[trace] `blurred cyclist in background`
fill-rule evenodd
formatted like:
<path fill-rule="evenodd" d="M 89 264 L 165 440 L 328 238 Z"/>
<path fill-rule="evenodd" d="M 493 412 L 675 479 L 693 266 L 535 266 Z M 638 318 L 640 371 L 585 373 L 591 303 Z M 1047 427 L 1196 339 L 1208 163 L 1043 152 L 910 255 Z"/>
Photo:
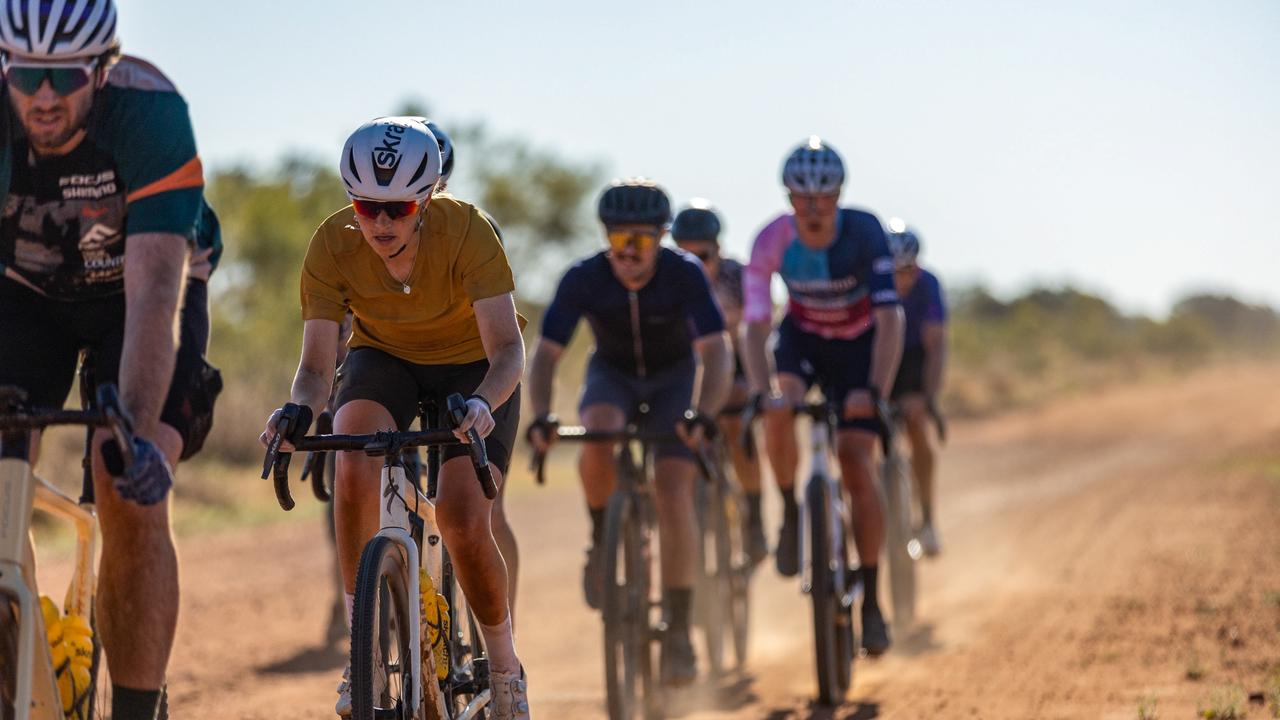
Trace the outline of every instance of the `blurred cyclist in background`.
<path fill-rule="evenodd" d="M 768 223 L 755 240 L 745 278 L 746 365 L 754 400 L 765 409 L 766 447 L 784 505 L 784 518 L 775 555 L 778 571 L 786 577 L 799 573 L 799 509 L 793 492 L 799 458 L 793 409 L 816 383 L 829 401 L 840 408 L 835 446 L 843 482 L 852 500 L 854 536 L 861 564 L 860 571 L 866 592 L 861 609 L 863 647 L 873 656 L 887 651 L 891 639 L 877 600 L 878 563 L 884 532 L 883 515 L 876 487 L 875 455 L 880 424 L 875 411 L 892 390 L 902 345 L 903 315 L 893 280 L 893 262 L 882 225 L 874 214 L 838 205 L 845 174 L 843 162 L 834 149 L 815 136 L 788 155 L 781 174 L 793 209 Z M 786 315 L 778 326 L 772 367 L 765 349 L 772 330 L 771 280 L 775 273 L 786 283 L 789 299 Z"/>
<path fill-rule="evenodd" d="M 722 315 L 702 266 L 689 254 L 659 245 L 671 218 L 669 198 L 657 184 L 640 178 L 614 182 L 602 195 L 597 211 L 607 235 L 608 249 L 576 262 L 564 275 L 543 320 L 540 339 L 529 364 L 529 396 L 536 416 L 527 433 L 536 450 L 543 453 L 555 439 L 556 422 L 552 414 L 555 369 L 582 318 L 588 319 L 596 342 L 587 369 L 578 413 L 588 431 L 620 431 L 637 419 L 641 404 L 649 406 L 644 429 L 680 437 L 655 443 L 654 497 L 658 518 L 663 606 L 668 629 L 662 637 L 661 676 L 666 685 L 685 685 L 696 679 L 696 660 L 690 636 L 690 612 L 697 567 L 698 526 L 694 502 L 695 467 L 693 448 L 716 431 L 715 420 L 728 395 L 732 379 L 732 351 Z M 584 442 L 578 464 L 592 526 L 591 546 L 584 572 L 584 590 L 589 607 L 601 608 L 604 584 L 603 534 L 606 505 L 617 484 L 613 442 Z"/>
<path fill-rule="evenodd" d="M 671 235 L 677 246 L 698 258 L 703 264 L 723 313 L 734 351 L 734 382 L 727 407 L 743 408 L 749 398 L 745 372 L 741 357 L 740 336 L 743 302 L 743 264 L 736 260 L 722 256 L 719 240 L 722 224 L 718 214 L 706 200 L 695 199 L 675 216 L 671 228 Z M 753 563 L 759 563 L 768 553 L 761 513 L 761 478 L 758 458 L 748 456 L 741 444 L 741 414 L 735 413 L 719 418 L 722 433 L 730 449 L 735 471 L 748 499 L 748 515 L 745 526 L 748 552 Z"/>
<path fill-rule="evenodd" d="M 895 283 L 905 311 L 905 331 L 903 356 L 891 397 L 900 407 L 912 448 L 911 463 L 918 486 L 922 516 L 919 538 L 926 553 L 933 557 L 940 553 L 941 545 L 934 523 L 936 459 L 935 440 L 927 426 L 930 416 L 940 422 L 937 398 L 942 387 L 947 357 L 947 314 L 942 288 L 936 276 L 919 266 L 918 261 L 921 245 L 918 233 L 896 217 L 890 221 L 889 245 L 895 261 Z"/>

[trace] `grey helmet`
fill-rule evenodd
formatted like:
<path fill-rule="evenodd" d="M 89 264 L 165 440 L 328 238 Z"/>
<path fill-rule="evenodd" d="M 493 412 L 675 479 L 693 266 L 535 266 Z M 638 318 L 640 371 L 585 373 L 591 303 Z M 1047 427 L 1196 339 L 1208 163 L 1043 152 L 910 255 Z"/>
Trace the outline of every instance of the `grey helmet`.
<path fill-rule="evenodd" d="M 842 186 L 845 178 L 844 164 L 839 154 L 828 144 L 815 135 L 810 137 L 808 141 L 794 149 L 785 161 L 782 171 L 782 183 L 791 192 L 807 194 L 829 194 L 838 192 Z"/>
<path fill-rule="evenodd" d="M 118 49 L 116 9 L 113 0 L 0 0 L 0 50 L 7 54 L 54 60 L 96 57 Z"/>

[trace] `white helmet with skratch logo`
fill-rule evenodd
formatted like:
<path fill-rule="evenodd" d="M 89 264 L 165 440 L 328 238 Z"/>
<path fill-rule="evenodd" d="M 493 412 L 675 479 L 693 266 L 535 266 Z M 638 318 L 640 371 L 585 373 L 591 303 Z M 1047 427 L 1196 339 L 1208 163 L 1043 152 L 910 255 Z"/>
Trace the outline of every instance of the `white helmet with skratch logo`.
<path fill-rule="evenodd" d="M 839 191 L 845 179 L 844 165 L 838 153 L 829 145 L 825 143 L 817 136 L 811 136 L 808 142 L 797 147 L 788 157 L 784 164 L 782 172 L 782 182 L 789 191 L 804 194 L 831 194 Z"/>
<path fill-rule="evenodd" d="M 420 117 L 379 117 L 361 126 L 347 139 L 340 162 L 340 173 L 349 196 L 353 198 L 374 201 L 422 200 L 430 195 L 441 173 L 441 156 L 437 140 Z"/>
<path fill-rule="evenodd" d="M 118 49 L 116 9 L 113 0 L 0 0 L 0 50 L 8 54 L 45 59 L 63 59 L 95 57 Z"/>

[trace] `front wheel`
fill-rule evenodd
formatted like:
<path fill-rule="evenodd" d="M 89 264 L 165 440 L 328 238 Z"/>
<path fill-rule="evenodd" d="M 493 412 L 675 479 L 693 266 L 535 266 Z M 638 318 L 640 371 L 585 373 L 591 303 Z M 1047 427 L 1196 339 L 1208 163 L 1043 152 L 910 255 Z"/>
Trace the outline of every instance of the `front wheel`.
<path fill-rule="evenodd" d="M 604 537 L 604 593 L 603 616 L 607 707 L 611 720 L 660 717 L 657 701 L 651 634 L 652 605 L 650 599 L 651 555 L 650 530 L 636 496 L 626 492 L 617 492 L 610 499 L 606 513 Z"/>
<path fill-rule="evenodd" d="M 351 692 L 353 720 L 410 720 L 413 691 L 412 654 L 418 650 L 410 645 L 410 630 L 414 616 L 409 605 L 408 566 L 403 548 L 391 539 L 377 535 L 365 547 L 359 564 L 353 612 L 351 649 Z"/>
<path fill-rule="evenodd" d="M 845 528 L 832 509 L 826 490 L 827 482 L 824 478 L 813 477 L 806 488 L 806 508 L 809 518 L 812 570 L 810 591 L 813 607 L 815 666 L 818 682 L 818 703 L 834 707 L 843 701 L 851 681 L 855 647 L 851 607 L 844 602 L 848 589 L 835 586 L 839 563 L 843 563 L 845 571 L 841 575 L 848 575 L 848 551 Z"/>

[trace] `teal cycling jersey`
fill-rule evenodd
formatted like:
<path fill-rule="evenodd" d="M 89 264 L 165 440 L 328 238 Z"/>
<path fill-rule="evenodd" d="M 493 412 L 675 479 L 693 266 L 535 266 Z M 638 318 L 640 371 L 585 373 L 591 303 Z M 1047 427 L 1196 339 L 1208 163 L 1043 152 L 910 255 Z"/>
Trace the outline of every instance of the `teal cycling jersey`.
<path fill-rule="evenodd" d="M 13 115 L 5 86 L 0 125 L 0 270 L 47 296 L 62 300 L 79 300 L 110 296 L 123 292 L 124 249 L 127 236 L 145 233 L 177 234 L 197 248 L 212 248 L 211 263 L 219 261 L 221 240 L 216 216 L 203 198 L 203 173 L 185 100 L 163 74 L 147 62 L 126 55 L 111 69 L 106 85 L 97 92 L 87 121 L 85 139 L 65 155 L 38 157 L 31 151 L 19 119 Z"/>

